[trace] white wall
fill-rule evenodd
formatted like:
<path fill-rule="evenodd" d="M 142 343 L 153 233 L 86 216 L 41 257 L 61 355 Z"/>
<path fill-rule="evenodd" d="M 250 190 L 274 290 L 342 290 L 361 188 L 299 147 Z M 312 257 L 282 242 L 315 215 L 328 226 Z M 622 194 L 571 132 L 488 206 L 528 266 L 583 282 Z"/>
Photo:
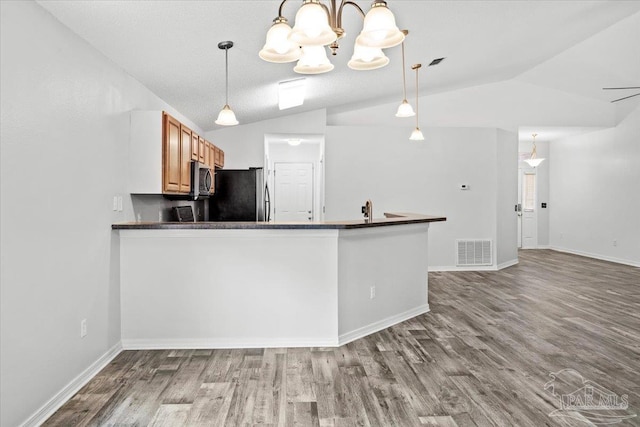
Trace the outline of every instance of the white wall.
<path fill-rule="evenodd" d="M 360 208 L 367 199 L 373 200 L 374 217 L 382 217 L 384 212 L 412 212 L 447 216 L 447 222 L 431 224 L 429 235 L 429 264 L 431 269 L 452 268 L 455 264 L 455 239 L 492 239 L 496 244 L 496 170 L 497 146 L 495 129 L 458 128 L 424 128 L 425 142 L 409 142 L 410 129 L 391 127 L 328 126 L 326 135 L 325 150 L 326 190 L 325 194 L 326 220 L 333 220 L 362 218 Z M 471 190 L 462 191 L 457 186 L 467 183 Z"/>
<path fill-rule="evenodd" d="M 517 214 L 514 207 L 517 202 L 517 171 L 518 134 L 497 129 L 496 172 L 497 185 L 496 210 L 497 236 L 496 238 L 497 266 L 512 264 L 517 262 Z"/>
<path fill-rule="evenodd" d="M 113 195 L 124 195 L 126 174 L 129 115 L 131 109 L 165 109 L 196 129 L 194 125 L 61 24 L 38 5 L 29 1 L 3 2 L 1 6 L 1 168 L 1 403 L 1 426 L 16 426 L 25 420 L 87 368 L 120 342 L 120 323 L 117 235 L 110 230 L 111 223 L 133 219 L 130 200 L 125 200 L 125 212 L 112 212 Z M 82 340 L 79 336 L 81 319 L 88 319 L 88 335 Z"/>
<path fill-rule="evenodd" d="M 554 141 L 550 145 L 552 160 L 550 174 L 551 181 L 550 204 L 550 245 L 555 248 L 640 266 L 640 171 L 640 105 L 636 107 L 617 127 Z M 617 247 L 612 243 L 617 239 Z"/>

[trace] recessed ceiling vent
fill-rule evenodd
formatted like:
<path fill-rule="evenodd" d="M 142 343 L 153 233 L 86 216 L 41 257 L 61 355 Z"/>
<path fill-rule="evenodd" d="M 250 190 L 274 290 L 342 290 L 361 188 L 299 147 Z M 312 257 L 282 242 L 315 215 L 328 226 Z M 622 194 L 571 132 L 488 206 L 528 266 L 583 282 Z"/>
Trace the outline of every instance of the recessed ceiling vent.
<path fill-rule="evenodd" d="M 456 262 L 457 266 L 477 266 L 492 265 L 492 240 L 456 240 L 457 256 L 457 260 Z"/>
<path fill-rule="evenodd" d="M 434 66 L 439 64 L 446 58 L 444 57 L 442 58 L 438 58 L 431 61 L 431 63 L 427 66 Z"/>

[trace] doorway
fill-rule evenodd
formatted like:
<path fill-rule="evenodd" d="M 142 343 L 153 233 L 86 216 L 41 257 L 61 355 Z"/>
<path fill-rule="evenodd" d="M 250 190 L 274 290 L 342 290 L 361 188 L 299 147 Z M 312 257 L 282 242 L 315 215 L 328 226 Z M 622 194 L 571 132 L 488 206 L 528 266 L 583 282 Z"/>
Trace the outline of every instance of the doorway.
<path fill-rule="evenodd" d="M 272 190 L 271 218 L 275 221 L 294 222 L 324 221 L 324 136 L 312 134 L 265 134 L 265 156 L 264 161 L 267 183 Z"/>
<path fill-rule="evenodd" d="M 536 207 L 537 201 L 537 177 L 535 168 L 519 168 L 518 191 L 518 196 L 519 200 L 518 209 L 518 247 L 524 249 L 534 249 L 538 247 L 538 243 L 537 234 L 538 236 L 537 211 Z"/>

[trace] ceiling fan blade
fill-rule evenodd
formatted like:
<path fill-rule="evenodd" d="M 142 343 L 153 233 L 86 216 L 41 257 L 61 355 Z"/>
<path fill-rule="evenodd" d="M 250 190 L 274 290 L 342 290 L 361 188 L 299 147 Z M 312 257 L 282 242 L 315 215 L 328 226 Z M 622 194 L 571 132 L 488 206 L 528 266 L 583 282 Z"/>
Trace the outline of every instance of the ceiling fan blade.
<path fill-rule="evenodd" d="M 616 102 L 630 98 L 635 97 L 640 95 L 640 93 L 636 93 L 638 94 L 635 94 L 621 98 L 611 101 L 612 103 Z"/>
<path fill-rule="evenodd" d="M 607 87 L 605 88 L 601 88 L 604 90 L 618 90 L 635 89 L 640 89 L 640 87 Z"/>

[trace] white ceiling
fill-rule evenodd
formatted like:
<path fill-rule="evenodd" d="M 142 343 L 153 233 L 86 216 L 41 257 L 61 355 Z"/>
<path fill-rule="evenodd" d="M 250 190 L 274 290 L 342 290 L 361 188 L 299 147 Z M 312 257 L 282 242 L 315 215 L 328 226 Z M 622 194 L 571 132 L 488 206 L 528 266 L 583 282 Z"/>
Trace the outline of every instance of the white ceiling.
<path fill-rule="evenodd" d="M 39 4 L 155 93 L 205 130 L 218 128 L 213 122 L 224 102 L 224 52 L 217 48 L 218 41 L 233 40 L 236 45 L 229 52 L 230 84 L 230 103 L 242 124 L 321 108 L 344 109 L 346 105 L 373 105 L 401 98 L 402 85 L 399 47 L 386 50 L 392 62 L 385 68 L 372 71 L 354 71 L 345 66 L 352 53 L 353 40 L 362 27 L 361 17 L 350 7 L 345 8 L 343 26 L 347 32 L 338 55 L 331 58 L 336 67 L 331 73 L 307 77 L 307 99 L 304 106 L 282 112 L 277 107 L 277 82 L 299 77 L 292 69 L 293 64 L 273 64 L 262 61 L 257 54 L 263 45 L 266 32 L 277 12 L 280 1 L 167 1 L 132 1 L 38 0 Z M 422 94 L 436 93 L 514 78 L 639 10 L 640 1 L 416 1 L 389 0 L 388 5 L 394 13 L 399 27 L 411 30 L 406 42 L 407 64 L 428 62 L 441 56 L 448 58 L 437 67 L 422 69 L 420 86 Z M 284 7 L 284 14 L 292 23 L 299 2 L 289 1 Z M 587 78 L 571 80 L 573 92 L 583 90 L 592 81 Z M 366 11 L 371 1 L 359 0 L 358 4 Z M 610 85 L 627 84 L 628 78 L 624 77 Z M 413 78 L 409 75 L 409 91 L 413 91 Z"/>

